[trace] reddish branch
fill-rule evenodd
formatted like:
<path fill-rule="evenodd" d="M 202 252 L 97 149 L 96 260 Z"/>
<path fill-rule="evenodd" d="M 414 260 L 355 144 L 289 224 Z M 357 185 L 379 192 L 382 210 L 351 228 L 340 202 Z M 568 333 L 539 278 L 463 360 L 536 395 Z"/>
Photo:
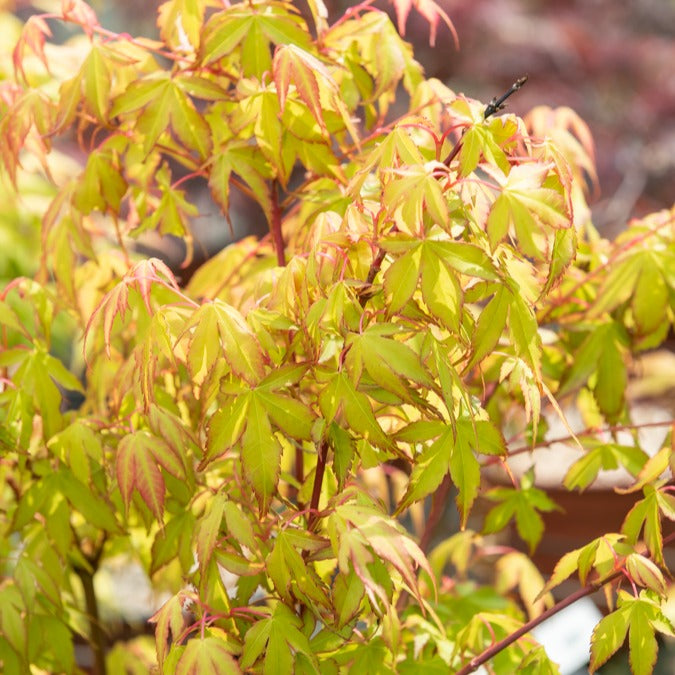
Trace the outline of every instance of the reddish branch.
<path fill-rule="evenodd" d="M 469 675 L 496 655 L 549 618 L 580 599 L 593 594 L 604 586 L 614 581 L 624 574 L 624 568 L 615 571 L 605 578 L 587 584 L 583 587 L 565 598 L 503 639 L 497 642 L 477 656 L 472 659 L 461 669 L 454 675 Z M 664 538 L 663 542 L 664 546 L 675 539 L 675 533 Z"/>
<path fill-rule="evenodd" d="M 457 155 L 461 149 L 462 145 L 462 139 L 460 138 L 456 143 L 448 156 L 444 161 L 443 164 L 449 167 L 450 164 Z"/>
<path fill-rule="evenodd" d="M 319 445 L 318 452 L 318 456 L 309 510 L 308 525 L 308 529 L 312 530 L 315 526 L 318 520 L 319 516 L 318 508 L 322 485 L 328 453 L 328 445 L 326 441 L 322 440 Z"/>
<path fill-rule="evenodd" d="M 295 449 L 295 478 L 298 485 L 297 487 L 292 485 L 289 494 L 291 501 L 297 501 L 297 508 L 302 511 L 303 507 L 298 498 L 299 490 L 304 480 L 304 452 L 302 447 L 298 445 Z"/>
<path fill-rule="evenodd" d="M 420 541 L 420 547 L 425 554 L 428 552 L 433 536 L 444 512 L 452 482 L 449 474 L 446 474 L 437 490 L 433 493 L 430 511 Z"/>
<path fill-rule="evenodd" d="M 576 433 L 541 441 L 533 444 L 526 444 L 513 449 L 508 452 L 508 457 L 530 452 L 536 449 L 546 448 L 558 443 L 564 443 L 572 441 L 576 439 L 592 436 L 596 437 L 602 434 L 614 434 L 621 431 L 639 431 L 643 429 L 664 427 L 674 425 L 673 420 L 665 420 L 661 421 L 610 426 L 609 427 L 591 428 L 585 429 Z M 488 457 L 482 466 L 489 466 L 502 462 L 504 457 Z"/>

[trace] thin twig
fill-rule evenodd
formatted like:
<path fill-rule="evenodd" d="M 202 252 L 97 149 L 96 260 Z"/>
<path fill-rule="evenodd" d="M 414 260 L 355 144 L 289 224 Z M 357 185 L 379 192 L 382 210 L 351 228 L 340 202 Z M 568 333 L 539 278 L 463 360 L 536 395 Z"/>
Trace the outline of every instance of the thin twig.
<path fill-rule="evenodd" d="M 428 551 L 434 534 L 444 512 L 452 482 L 449 474 L 446 474 L 441 483 L 433 495 L 430 509 L 420 541 L 420 548 L 426 554 Z"/>
<path fill-rule="evenodd" d="M 517 80 L 502 96 L 493 98 L 486 107 L 484 113 L 484 119 L 486 119 L 490 116 L 501 110 L 505 107 L 505 101 L 525 84 L 528 79 L 527 74 Z"/>
<path fill-rule="evenodd" d="M 310 514 L 308 518 L 308 530 L 313 530 L 319 518 L 319 514 L 318 509 L 324 473 L 327 459 L 328 449 L 328 444 L 324 439 L 319 443 L 317 465 L 315 471 L 314 481 L 309 510 Z"/>
<path fill-rule="evenodd" d="M 490 116 L 501 110 L 505 107 L 505 102 L 509 97 L 523 86 L 529 77 L 526 75 L 516 81 L 509 90 L 499 97 L 494 97 L 486 107 L 483 115 L 484 121 Z M 447 158 L 443 162 L 444 166 L 449 166 L 462 148 L 463 136 L 458 139 Z"/>
<path fill-rule="evenodd" d="M 469 675 L 496 655 L 549 618 L 580 599 L 590 595 L 599 590 L 604 586 L 612 582 L 624 574 L 623 568 L 615 571 L 603 579 L 587 584 L 562 600 L 503 639 L 493 644 L 479 655 L 470 660 L 463 668 L 458 671 L 453 675 Z M 664 546 L 675 539 L 675 532 L 662 540 Z M 644 556 L 650 557 L 649 551 Z"/>
<path fill-rule="evenodd" d="M 303 449 L 300 445 L 296 445 L 295 452 L 295 478 L 298 486 L 291 485 L 291 488 L 289 492 L 289 499 L 296 502 L 297 507 L 300 511 L 304 508 L 303 504 L 299 501 L 299 492 L 304 480 L 304 453 Z"/>
<path fill-rule="evenodd" d="M 533 445 L 529 444 L 520 446 L 508 452 L 508 458 L 537 449 L 549 447 L 557 443 L 563 443 L 568 442 L 580 437 L 596 436 L 602 434 L 612 434 L 622 431 L 627 431 L 670 426 L 674 424 L 674 420 L 665 420 L 661 421 L 638 424 L 617 425 L 603 428 L 589 428 L 576 433 L 573 435 L 567 435 L 547 440 L 541 441 Z M 488 466 L 502 461 L 503 457 L 494 456 L 487 459 L 484 466 Z"/>

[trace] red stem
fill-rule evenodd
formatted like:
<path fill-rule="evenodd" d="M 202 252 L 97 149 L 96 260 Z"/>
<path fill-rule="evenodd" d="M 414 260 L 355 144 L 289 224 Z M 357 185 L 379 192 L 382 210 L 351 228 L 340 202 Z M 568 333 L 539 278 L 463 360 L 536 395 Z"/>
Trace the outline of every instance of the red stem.
<path fill-rule="evenodd" d="M 447 158 L 443 162 L 444 165 L 449 167 L 450 164 L 459 152 L 462 146 L 462 137 L 456 143 Z"/>
<path fill-rule="evenodd" d="M 295 452 L 295 478 L 298 484 L 298 487 L 292 486 L 289 493 L 289 498 L 293 501 L 297 501 L 297 508 L 302 512 L 303 507 L 298 498 L 300 486 L 301 486 L 304 480 L 304 453 L 302 447 L 296 445 Z"/>
<path fill-rule="evenodd" d="M 450 475 L 446 474 L 438 488 L 433 495 L 429 515 L 426 521 L 424 530 L 420 540 L 420 548 L 425 554 L 428 552 L 432 538 L 444 512 L 451 483 Z"/>
<path fill-rule="evenodd" d="M 673 420 L 665 420 L 661 421 L 634 424 L 618 425 L 608 427 L 592 428 L 585 429 L 574 434 L 554 438 L 542 441 L 532 444 L 523 445 L 513 449 L 508 452 L 508 458 L 531 451 L 535 449 L 546 448 L 554 444 L 568 442 L 577 438 L 582 438 L 590 436 L 596 436 L 607 433 L 613 434 L 620 431 L 628 431 L 669 426 L 673 425 Z M 504 457 L 500 456 L 495 456 L 487 459 L 482 466 L 490 466 L 503 461 Z"/>
<path fill-rule="evenodd" d="M 321 490 L 327 457 L 328 451 L 328 446 L 327 441 L 323 440 L 319 443 L 317 464 L 315 472 L 314 481 L 309 510 L 310 514 L 308 520 L 308 529 L 311 530 L 315 527 L 319 517 L 318 509 Z"/>
<path fill-rule="evenodd" d="M 521 637 L 549 618 L 580 599 L 592 594 L 601 588 L 624 574 L 623 568 L 618 570 L 601 580 L 590 583 L 568 596 L 500 641 L 494 644 L 479 655 L 470 660 L 463 668 L 458 671 L 453 675 L 469 675 L 501 651 L 509 646 Z M 675 539 L 675 532 L 663 539 L 663 546 Z"/>

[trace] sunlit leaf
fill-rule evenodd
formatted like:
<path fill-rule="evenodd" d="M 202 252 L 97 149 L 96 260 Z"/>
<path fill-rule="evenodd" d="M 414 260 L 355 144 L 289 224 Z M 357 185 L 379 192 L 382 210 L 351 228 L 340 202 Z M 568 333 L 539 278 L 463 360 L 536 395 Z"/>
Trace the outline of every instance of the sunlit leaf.
<path fill-rule="evenodd" d="M 279 443 L 273 434 L 268 415 L 261 401 L 253 397 L 248 408 L 246 429 L 242 438 L 241 460 L 244 476 L 254 489 L 262 512 L 266 512 L 276 487 L 280 469 L 280 461 L 281 449 Z"/>

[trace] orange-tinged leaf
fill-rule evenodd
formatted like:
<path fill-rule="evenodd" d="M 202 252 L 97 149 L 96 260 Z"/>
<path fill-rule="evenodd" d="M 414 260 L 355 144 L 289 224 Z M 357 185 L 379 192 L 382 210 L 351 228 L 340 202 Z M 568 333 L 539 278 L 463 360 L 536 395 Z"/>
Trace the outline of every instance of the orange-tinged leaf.
<path fill-rule="evenodd" d="M 165 482 L 153 453 L 148 447 L 148 451 L 139 451 L 135 453 L 135 487 L 138 492 L 157 520 L 161 522 L 164 510 Z"/>
<path fill-rule="evenodd" d="M 164 441 L 153 436 L 146 431 L 138 431 L 127 435 L 123 438 L 118 447 L 118 453 L 121 457 L 116 463 L 116 472 L 121 492 L 128 508 L 131 487 L 137 491 L 157 520 L 161 521 L 163 515 L 165 491 L 165 482 L 155 456 L 155 452 L 162 454 L 162 445 L 165 451 L 168 447 Z"/>
<path fill-rule="evenodd" d="M 116 453 L 115 460 L 116 477 L 117 481 L 125 508 L 125 512 L 128 512 L 134 487 L 136 470 L 134 449 L 131 443 L 120 443 Z"/>
<path fill-rule="evenodd" d="M 593 673 L 601 666 L 622 646 L 627 634 L 629 624 L 628 617 L 625 612 L 618 610 L 604 617 L 596 626 L 593 632 L 591 643 L 591 651 L 590 672 Z"/>
<path fill-rule="evenodd" d="M 100 311 L 103 311 L 104 342 L 107 356 L 110 356 L 110 347 L 112 328 L 115 317 L 119 314 L 123 321 L 128 307 L 128 285 L 124 282 L 120 282 L 105 296 L 90 318 L 86 333 L 90 330 L 94 320 Z"/>
<path fill-rule="evenodd" d="M 94 10 L 86 3 L 82 0 L 61 0 L 61 16 L 63 20 L 75 23 L 83 28 L 83 29 L 90 39 L 93 34 L 93 29 L 100 26 Z"/>
<path fill-rule="evenodd" d="M 172 643 L 181 639 L 183 631 L 185 627 L 185 620 L 183 616 L 183 601 L 182 592 L 168 599 L 162 606 L 153 616 L 148 619 L 149 622 L 156 624 L 155 635 L 157 654 L 160 667 L 161 667 L 168 653 Z"/>
<path fill-rule="evenodd" d="M 21 35 L 14 48 L 12 57 L 15 73 L 21 73 L 25 80 L 25 74 L 23 68 L 23 61 L 26 48 L 28 48 L 44 65 L 49 73 L 49 64 L 44 52 L 45 37 L 51 37 L 52 35 L 50 28 L 44 18 L 38 15 L 34 15 L 29 17 L 24 26 Z"/>
<path fill-rule="evenodd" d="M 625 563 L 627 572 L 632 580 L 641 586 L 648 588 L 658 593 L 660 596 L 665 597 L 667 590 L 666 582 L 661 571 L 651 559 L 633 552 L 626 559 Z"/>
<path fill-rule="evenodd" d="M 333 83 L 333 87 L 337 88 L 325 66 L 317 59 L 295 45 L 280 45 L 275 52 L 273 63 L 273 73 L 279 99 L 281 112 L 284 112 L 289 85 L 293 83 L 300 98 L 308 107 L 319 126 L 327 133 L 316 74 L 319 73 L 324 79 Z"/>
<path fill-rule="evenodd" d="M 144 303 L 149 313 L 152 313 L 150 302 L 150 296 L 153 284 L 157 284 L 178 291 L 179 287 L 175 277 L 173 273 L 167 265 L 161 260 L 157 258 L 150 258 L 139 261 L 132 267 L 126 277 L 127 280 L 135 283 L 140 293 Z"/>
<path fill-rule="evenodd" d="M 408 16 L 412 7 L 415 7 L 420 14 L 424 17 L 429 24 L 430 30 L 429 44 L 433 47 L 435 43 L 438 24 L 441 18 L 453 36 L 455 47 L 458 48 L 459 42 L 457 34 L 454 26 L 444 10 L 433 0 L 392 0 L 397 14 L 398 29 L 401 35 L 405 36 L 405 28 Z"/>

